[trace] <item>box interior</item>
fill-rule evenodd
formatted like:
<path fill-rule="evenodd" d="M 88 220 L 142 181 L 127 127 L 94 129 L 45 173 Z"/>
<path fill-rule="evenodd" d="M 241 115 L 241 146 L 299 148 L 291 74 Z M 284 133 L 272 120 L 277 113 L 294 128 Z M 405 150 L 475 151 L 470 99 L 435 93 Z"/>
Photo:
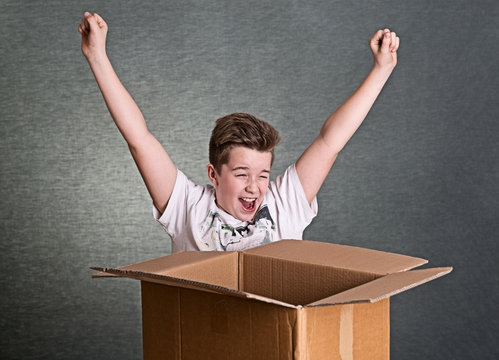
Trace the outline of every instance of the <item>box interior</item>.
<path fill-rule="evenodd" d="M 248 254 L 243 254 L 243 260 L 240 266 L 240 290 L 295 305 L 305 305 L 371 281 L 381 276 L 376 274 L 328 266 Z"/>

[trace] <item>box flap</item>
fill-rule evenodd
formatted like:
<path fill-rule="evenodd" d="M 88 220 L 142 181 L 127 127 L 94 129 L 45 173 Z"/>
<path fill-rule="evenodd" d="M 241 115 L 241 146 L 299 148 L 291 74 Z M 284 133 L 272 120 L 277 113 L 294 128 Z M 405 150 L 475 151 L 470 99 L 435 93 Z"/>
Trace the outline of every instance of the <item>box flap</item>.
<path fill-rule="evenodd" d="M 101 273 L 94 275 L 93 277 L 119 276 L 130 277 L 126 275 L 129 271 L 144 276 L 148 274 L 154 275 L 158 275 L 175 278 L 210 284 L 234 289 L 238 289 L 238 260 L 239 254 L 236 252 L 209 252 L 187 251 L 157 258 L 115 269 L 106 269 Z"/>
<path fill-rule="evenodd" d="M 123 277 L 166 285 L 192 289 L 221 294 L 256 300 L 292 308 L 301 308 L 301 306 L 297 306 L 273 299 L 267 297 L 245 292 L 216 285 L 167 276 L 141 272 L 132 270 L 127 270 L 96 267 L 90 267 L 94 270 L 101 272 L 95 275 L 98 277 Z"/>
<path fill-rule="evenodd" d="M 231 252 L 224 252 L 208 251 L 204 252 L 196 251 L 186 251 L 177 253 L 156 258 L 118 268 L 121 270 L 131 270 L 154 274 L 176 276 L 174 275 L 186 269 L 190 268 L 195 264 L 199 264 L 226 256 L 237 256 L 237 253 Z"/>
<path fill-rule="evenodd" d="M 97 275 L 97 277 L 104 277 L 108 276 L 113 277 L 121 277 L 156 283 L 160 284 L 173 286 L 193 289 L 219 293 L 222 294 L 228 294 L 241 297 L 247 297 L 247 295 L 241 291 L 217 285 L 190 280 L 164 275 L 143 272 L 132 270 L 124 270 L 122 267 L 117 269 L 113 268 L 91 267 L 92 270 L 101 271 Z"/>
<path fill-rule="evenodd" d="M 443 267 L 441 268 L 433 268 L 421 270 L 415 270 L 390 274 L 367 283 L 332 296 L 315 302 L 307 306 L 318 306 L 325 305 L 342 304 L 360 302 L 376 302 L 407 290 L 452 272 L 452 267 Z"/>
<path fill-rule="evenodd" d="M 119 268 L 90 267 L 95 270 L 100 272 L 92 277 L 122 277 L 172 286 L 191 289 L 256 300 L 274 304 L 290 308 L 296 308 L 300 307 L 267 297 L 238 290 L 237 283 L 237 273 L 235 274 L 236 286 L 232 286 L 232 279 L 228 281 L 222 277 L 222 282 L 216 280 L 221 278 L 217 273 L 221 272 L 230 274 L 231 270 L 223 262 L 210 273 L 199 274 L 195 274 L 189 277 L 185 273 L 181 271 L 182 267 L 172 266 L 180 259 L 175 259 L 171 264 L 167 265 L 169 256 L 159 258 Z M 195 259 L 215 259 L 207 252 L 187 252 L 179 254 L 186 254 L 186 261 L 192 260 L 190 264 L 194 263 L 199 264 Z M 230 260 L 235 257 L 236 261 L 235 266 L 237 272 L 237 259 L 238 253 L 220 252 L 212 252 L 216 255 L 224 256 Z M 207 278 L 210 282 L 196 281 L 194 278 L 200 279 Z M 176 273 L 181 277 L 169 276 Z M 223 283 L 228 283 L 231 287 L 224 286 Z M 146 272 L 141 270 L 148 270 L 153 272 Z M 195 254 L 194 257 L 187 254 Z M 205 266 L 204 269 L 210 269 Z"/>
<path fill-rule="evenodd" d="M 101 271 L 101 272 L 92 275 L 92 278 L 111 277 L 119 277 L 119 276 L 109 273 Z M 103 268 L 91 267 L 90 268 L 90 269 L 94 270 L 98 270 Z"/>
<path fill-rule="evenodd" d="M 244 251 L 244 253 L 259 255 L 308 263 L 365 272 L 382 275 L 409 270 L 427 263 L 428 261 L 424 259 L 391 253 L 357 247 L 315 241 L 297 240 L 282 240 Z"/>

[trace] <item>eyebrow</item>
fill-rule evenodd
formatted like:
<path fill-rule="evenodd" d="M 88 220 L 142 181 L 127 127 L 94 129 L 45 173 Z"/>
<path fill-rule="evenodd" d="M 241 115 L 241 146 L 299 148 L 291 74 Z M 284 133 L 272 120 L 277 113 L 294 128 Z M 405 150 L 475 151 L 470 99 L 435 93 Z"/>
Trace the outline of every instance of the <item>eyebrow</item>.
<path fill-rule="evenodd" d="M 230 171 L 234 172 L 232 171 L 245 170 L 249 170 L 249 167 L 241 166 L 239 166 L 234 168 Z M 262 171 L 262 172 L 269 173 L 270 175 L 270 170 L 265 169 L 263 170 Z"/>

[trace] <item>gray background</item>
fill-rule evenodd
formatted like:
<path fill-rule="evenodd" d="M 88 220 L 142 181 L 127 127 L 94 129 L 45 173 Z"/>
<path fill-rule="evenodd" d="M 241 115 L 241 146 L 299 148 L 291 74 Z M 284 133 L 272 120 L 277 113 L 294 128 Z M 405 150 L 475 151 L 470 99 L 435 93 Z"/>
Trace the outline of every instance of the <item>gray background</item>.
<path fill-rule="evenodd" d="M 124 143 L 112 122 L 81 50 L 77 26 L 84 10 L 97 11 L 109 22 L 108 53 L 119 75 L 143 111 L 150 128 L 167 149 L 178 167 L 194 180 L 204 184 L 209 134 L 216 118 L 235 111 L 249 112 L 275 125 L 284 139 L 277 149 L 274 176 L 291 164 L 314 138 L 326 117 L 359 85 L 373 63 L 367 41 L 375 30 L 388 26 L 400 35 L 399 64 L 367 119 L 341 155 L 319 194 L 319 215 L 305 233 L 307 239 L 355 245 L 428 258 L 433 266 L 455 266 L 453 274 L 392 298 L 391 345 L 393 359 L 497 359 L 497 331 L 499 207 L 499 105 L 498 101 L 499 9 L 496 0 L 396 1 L 200 1 L 54 1 L 0 0 L 1 233 L 0 264 L 1 282 L 0 359 L 135 359 L 141 357 L 140 285 L 132 280 L 92 280 L 90 266 L 120 266 L 170 253 L 170 240 L 151 216 L 151 201 Z"/>

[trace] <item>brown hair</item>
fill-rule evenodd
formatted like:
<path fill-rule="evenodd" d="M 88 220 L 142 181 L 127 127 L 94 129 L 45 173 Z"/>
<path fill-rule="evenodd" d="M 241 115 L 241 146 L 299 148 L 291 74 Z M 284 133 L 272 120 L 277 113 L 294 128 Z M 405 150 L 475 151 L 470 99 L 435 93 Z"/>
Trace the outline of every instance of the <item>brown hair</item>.
<path fill-rule="evenodd" d="M 212 132 L 209 144 L 209 161 L 220 174 L 222 165 L 228 163 L 231 149 L 237 146 L 241 146 L 263 152 L 271 152 L 272 156 L 272 163 L 274 158 L 274 149 L 280 140 L 279 132 L 269 124 L 249 114 L 243 113 L 235 113 L 219 118 L 216 122 L 216 124 Z"/>

